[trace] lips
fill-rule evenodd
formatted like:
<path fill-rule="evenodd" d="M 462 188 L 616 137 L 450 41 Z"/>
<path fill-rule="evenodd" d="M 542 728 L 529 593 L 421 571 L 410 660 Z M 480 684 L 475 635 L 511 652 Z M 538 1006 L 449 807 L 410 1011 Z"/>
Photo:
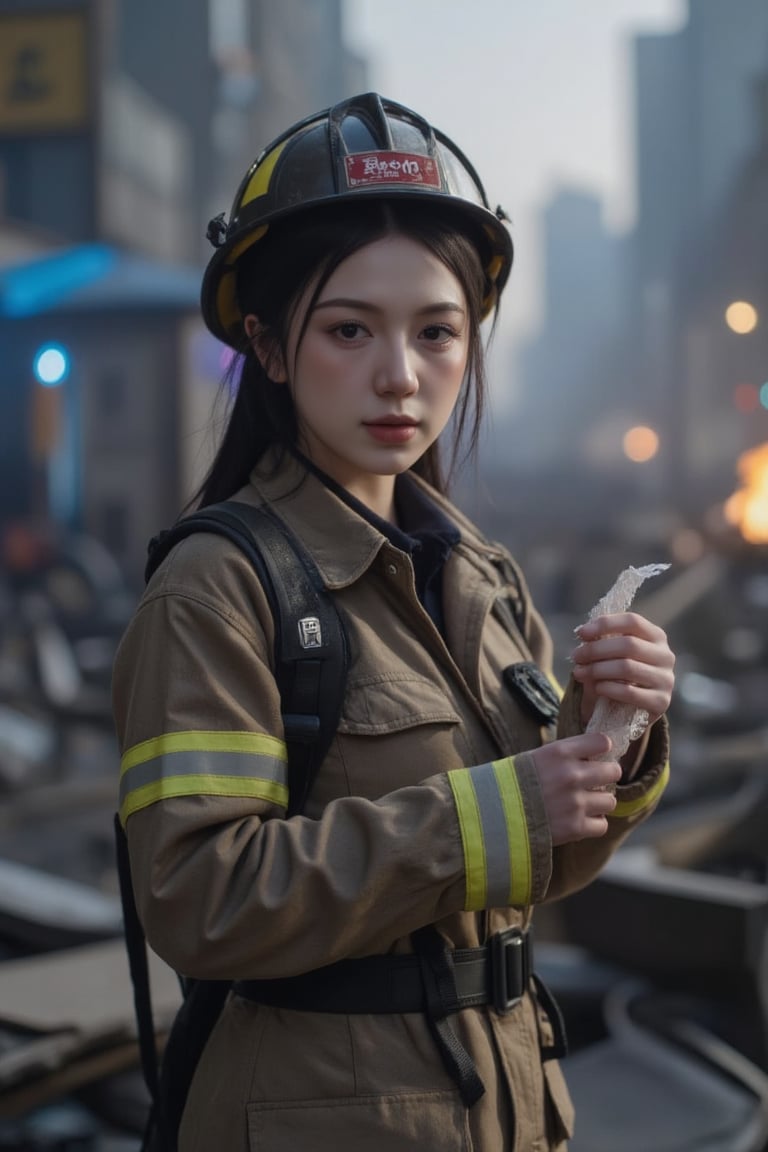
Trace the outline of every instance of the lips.
<path fill-rule="evenodd" d="M 387 416 L 374 421 L 364 422 L 364 426 L 371 437 L 380 443 L 389 444 L 401 444 L 406 443 L 414 437 L 419 423 L 408 416 Z"/>
<path fill-rule="evenodd" d="M 381 426 L 385 426 L 404 427 L 402 426 L 415 427 L 419 422 L 413 418 L 402 415 L 391 415 L 382 417 L 376 420 L 364 422 L 367 427 Z"/>

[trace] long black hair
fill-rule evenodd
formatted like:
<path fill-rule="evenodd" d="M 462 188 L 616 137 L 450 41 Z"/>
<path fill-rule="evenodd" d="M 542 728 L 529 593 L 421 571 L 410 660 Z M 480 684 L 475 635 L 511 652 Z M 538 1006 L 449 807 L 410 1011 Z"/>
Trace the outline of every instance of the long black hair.
<path fill-rule="evenodd" d="M 299 346 L 318 296 L 337 267 L 359 249 L 388 235 L 400 235 L 423 244 L 454 273 L 462 287 L 468 305 L 469 345 L 466 378 L 452 422 L 453 443 L 448 476 L 456 468 L 464 442 L 469 457 L 477 446 L 486 393 L 485 361 L 480 329 L 483 300 L 486 288 L 481 255 L 483 235 L 468 236 L 466 222 L 444 206 L 395 199 L 332 204 L 271 223 L 265 236 L 241 255 L 236 266 L 237 299 L 242 316 L 254 314 L 260 321 L 259 347 L 276 349 L 287 364 L 287 337 L 301 301 L 312 285 L 299 336 Z M 289 387 L 272 380 L 244 333 L 242 344 L 223 385 L 234 394 L 222 439 L 206 476 L 189 505 L 202 506 L 229 498 L 246 483 L 252 470 L 270 447 L 284 452 L 297 445 L 298 427 Z M 435 442 L 412 467 L 440 491 L 445 491 L 447 481 Z"/>

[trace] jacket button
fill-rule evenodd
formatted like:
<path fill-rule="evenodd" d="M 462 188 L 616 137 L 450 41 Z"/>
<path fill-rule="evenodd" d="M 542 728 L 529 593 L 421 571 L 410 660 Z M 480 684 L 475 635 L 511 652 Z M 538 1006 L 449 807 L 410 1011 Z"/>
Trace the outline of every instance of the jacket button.
<path fill-rule="evenodd" d="M 398 569 L 395 564 L 390 563 L 387 567 L 387 571 L 389 575 L 393 576 L 397 575 Z"/>

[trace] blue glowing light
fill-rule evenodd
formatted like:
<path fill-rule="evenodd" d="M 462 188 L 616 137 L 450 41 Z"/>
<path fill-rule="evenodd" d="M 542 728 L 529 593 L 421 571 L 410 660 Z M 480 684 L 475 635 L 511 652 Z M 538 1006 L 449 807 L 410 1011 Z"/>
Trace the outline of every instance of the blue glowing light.
<path fill-rule="evenodd" d="M 69 356 L 65 348 L 58 344 L 52 343 L 47 343 L 38 348 L 33 359 L 33 372 L 36 380 L 45 387 L 54 387 L 63 383 L 69 374 L 70 364 Z"/>

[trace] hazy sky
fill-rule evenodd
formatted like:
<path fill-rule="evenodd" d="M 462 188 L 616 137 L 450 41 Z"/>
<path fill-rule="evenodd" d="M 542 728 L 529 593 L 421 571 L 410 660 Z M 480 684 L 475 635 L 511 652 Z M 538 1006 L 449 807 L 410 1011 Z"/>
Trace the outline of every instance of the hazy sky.
<path fill-rule="evenodd" d="M 604 198 L 606 225 L 623 232 L 631 224 L 634 211 L 634 177 L 632 165 L 631 36 L 642 31 L 672 31 L 686 22 L 686 0 L 345 0 L 346 39 L 369 58 L 371 87 L 414 108 L 455 139 L 477 167 L 493 206 L 500 202 L 512 218 L 517 262 L 505 297 L 503 339 L 514 342 L 537 325 L 540 299 L 537 212 L 557 186 L 565 183 L 594 192 Z"/>

